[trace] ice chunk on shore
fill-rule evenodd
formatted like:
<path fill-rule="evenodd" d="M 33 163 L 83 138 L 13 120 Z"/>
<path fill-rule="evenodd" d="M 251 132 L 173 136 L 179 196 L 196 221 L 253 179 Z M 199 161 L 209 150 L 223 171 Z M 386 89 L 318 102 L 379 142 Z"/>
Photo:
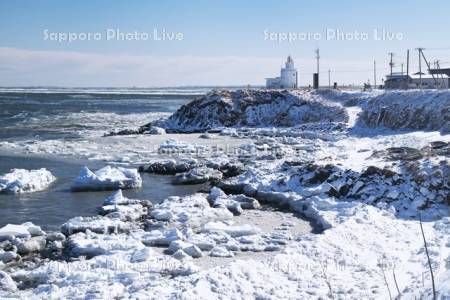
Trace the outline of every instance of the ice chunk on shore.
<path fill-rule="evenodd" d="M 125 234 L 111 235 L 96 234 L 88 231 L 86 234 L 81 232 L 73 235 L 68 239 L 68 247 L 70 250 L 70 254 L 74 256 L 87 256 L 91 257 L 99 255 L 109 255 L 118 252 L 144 248 L 145 246 L 137 239 L 131 236 Z"/>
<path fill-rule="evenodd" d="M 200 248 L 195 245 L 179 240 L 171 241 L 168 251 L 172 253 L 176 253 L 179 250 L 181 250 L 188 255 L 194 258 L 198 258 L 202 256 L 202 252 L 201 252 Z"/>
<path fill-rule="evenodd" d="M 17 238 L 28 238 L 32 235 L 30 233 L 25 226 L 20 225 L 8 224 L 0 229 L 0 241 L 2 241 Z"/>
<path fill-rule="evenodd" d="M 228 234 L 232 237 L 239 237 L 249 235 L 253 235 L 258 234 L 262 231 L 257 227 L 249 225 L 234 226 L 228 225 L 222 222 L 209 222 L 202 227 L 202 232 L 224 232 Z"/>
<path fill-rule="evenodd" d="M 209 255 L 213 257 L 233 257 L 234 255 L 234 253 L 233 252 L 228 250 L 226 247 L 222 246 L 215 246 L 211 251 Z"/>
<path fill-rule="evenodd" d="M 115 167 L 107 166 L 98 170 L 94 174 L 88 167 L 83 167 L 78 176 L 74 181 L 71 187 L 72 192 L 87 191 L 98 191 L 107 190 L 128 189 L 142 187 L 142 180 L 136 169 L 128 169 L 120 167 Z"/>
<path fill-rule="evenodd" d="M 0 271 L 0 290 L 3 290 L 12 292 L 17 290 L 17 287 L 15 283 L 10 276 L 6 273 L 2 271 Z"/>
<path fill-rule="evenodd" d="M 11 240 L 17 238 L 29 238 L 32 236 L 40 236 L 45 234 L 45 232 L 38 226 L 37 226 L 30 222 L 28 222 L 20 225 L 8 224 L 0 229 L 0 242 L 6 240 Z"/>
<path fill-rule="evenodd" d="M 156 205 L 150 213 L 151 217 L 159 221 L 170 221 L 191 227 L 194 231 L 201 228 L 202 225 L 212 221 L 223 221 L 232 219 L 233 214 L 225 208 L 211 208 L 204 194 L 197 193 L 197 194 L 184 197 L 170 197 L 161 203 Z"/>
<path fill-rule="evenodd" d="M 0 193 L 6 193 L 11 194 L 32 192 L 39 191 L 46 189 L 50 184 L 56 180 L 52 173 L 44 168 L 36 170 L 16 169 L 11 170 L 11 172 L 0 176 Z"/>
<path fill-rule="evenodd" d="M 94 232 L 103 234 L 108 233 L 127 232 L 134 228 L 136 225 L 132 223 L 125 222 L 117 218 L 111 218 L 100 216 L 95 216 L 91 217 L 76 217 L 69 220 L 61 226 L 61 232 L 67 236 L 75 233 L 82 232 L 89 230 Z"/>
<path fill-rule="evenodd" d="M 168 246 L 172 241 L 181 240 L 183 237 L 182 233 L 178 230 L 178 229 L 174 228 L 173 229 L 169 229 L 164 231 L 157 230 L 153 230 L 143 235 L 143 242 L 145 245 L 156 246 Z"/>

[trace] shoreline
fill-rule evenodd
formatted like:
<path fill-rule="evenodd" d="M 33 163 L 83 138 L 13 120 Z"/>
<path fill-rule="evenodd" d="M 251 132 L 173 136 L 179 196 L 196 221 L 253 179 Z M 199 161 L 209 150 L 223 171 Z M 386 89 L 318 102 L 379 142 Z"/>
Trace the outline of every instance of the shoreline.
<path fill-rule="evenodd" d="M 102 210 L 113 210 L 113 214 L 73 220 L 66 225 L 65 249 L 74 260 L 41 265 L 35 269 L 11 272 L 11 280 L 23 284 L 35 280 L 49 288 L 17 291 L 21 296 L 38 297 L 87 295 L 94 288 L 98 297 L 128 297 L 157 298 L 178 297 L 195 298 L 199 295 L 215 298 L 225 294 L 231 297 L 326 298 L 336 295 L 346 298 L 387 298 L 386 282 L 392 287 L 394 273 L 402 297 L 429 297 L 431 293 L 430 280 L 419 224 L 423 226 L 434 267 L 439 267 L 436 282 L 440 295 L 446 296 L 450 271 L 444 262 L 450 257 L 448 185 L 450 136 L 436 131 L 384 132 L 380 129 L 364 128 L 379 134 L 355 137 L 328 119 L 324 122 L 296 127 L 235 128 L 222 130 L 219 140 L 231 142 L 240 152 L 192 158 L 198 147 L 213 147 L 215 139 L 201 139 L 199 134 L 111 137 L 88 149 L 66 144 L 66 148 L 53 147 L 63 154 L 70 148 L 79 150 L 91 158 L 130 158 L 119 163 L 143 166 L 149 172 L 165 171 L 169 168 L 180 169 L 179 182 L 210 181 L 215 188 L 179 197 L 169 197 L 162 202 L 149 206 L 139 198 L 128 198 L 120 193 L 106 199 Z M 301 223 L 295 224 L 293 213 L 304 215 L 324 229 L 320 232 L 304 232 Z M 330 110 L 351 114 L 348 123 L 359 129 L 361 115 L 356 118 L 347 107 L 339 104 L 348 96 L 344 92 Z M 251 120 L 271 121 L 271 114 L 258 97 Z M 165 164 L 168 157 L 157 156 L 147 148 L 151 145 L 180 154 L 172 164 Z M 315 105 L 328 110 L 327 100 L 315 99 L 312 111 L 302 108 L 302 119 L 315 114 Z M 263 211 L 259 206 L 268 204 L 284 209 L 279 211 Z M 95 279 L 94 285 L 78 280 L 79 276 Z M 193 121 L 179 111 L 176 120 Z M 227 95 L 214 100 L 219 103 L 229 101 Z M 360 101 L 385 101 L 374 96 Z M 91 155 L 94 148 L 99 155 Z M 107 207 L 112 200 L 115 207 Z M 109 289 L 111 281 L 116 289 Z M 307 93 L 295 97 L 308 97 Z"/>

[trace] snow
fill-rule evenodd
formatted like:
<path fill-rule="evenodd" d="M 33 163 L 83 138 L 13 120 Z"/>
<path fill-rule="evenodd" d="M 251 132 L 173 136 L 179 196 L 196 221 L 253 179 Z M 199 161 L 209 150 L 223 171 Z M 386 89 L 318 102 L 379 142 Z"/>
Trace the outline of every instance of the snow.
<path fill-rule="evenodd" d="M 45 298 L 107 298 L 260 299 L 388 299 L 390 290 L 392 298 L 413 299 L 432 299 L 431 282 L 420 226 L 421 219 L 434 272 L 439 298 L 450 298 L 450 243 L 449 192 L 450 164 L 448 150 L 450 139 L 445 127 L 434 122 L 436 117 L 446 121 L 447 91 L 370 92 L 323 91 L 286 93 L 276 93 L 278 109 L 263 101 L 274 94 L 263 92 L 248 93 L 242 92 L 209 94 L 162 122 L 174 130 L 189 131 L 214 128 L 222 141 L 232 141 L 239 151 L 213 153 L 205 159 L 194 152 L 212 146 L 215 139 L 201 139 L 197 134 L 186 137 L 177 134 L 175 140 L 147 135 L 140 137 L 107 137 L 120 145 L 108 149 L 117 157 L 126 153 L 132 161 L 152 173 L 185 173 L 205 166 L 224 173 L 209 193 L 198 193 L 184 197 L 171 197 L 152 207 L 142 200 L 125 198 L 120 190 L 108 197 L 99 211 L 106 216 L 76 217 L 62 226 L 62 232 L 67 235 L 66 249 L 71 257 L 66 261 L 45 261 L 32 268 L 8 269 L 8 284 L 11 292 L 0 290 L 0 297 Z M 403 111 L 411 109 L 395 122 L 386 114 L 377 125 L 371 121 L 380 111 L 378 107 L 391 106 Z M 174 151 L 176 159 L 162 161 L 146 160 L 160 150 Z M 301 231 L 298 215 L 307 216 L 315 226 L 315 232 Z M 31 240 L 31 230 L 11 227 L 7 239 L 24 233 L 24 240 Z M 301 102 L 305 106 L 274 118 L 274 113 L 285 113 L 287 104 Z M 225 176 L 229 163 L 239 164 L 239 172 Z M 424 111 L 424 117 L 412 122 L 418 111 Z M 7 250 L 0 253 L 6 258 L 15 260 Z M 98 157 L 105 157 L 109 150 L 98 150 Z M 238 112 L 227 120 L 220 117 L 232 112 Z M 15 283 L 26 288 L 13 292 Z M 209 122 L 202 113 L 213 113 Z M 268 203 L 279 209 L 265 210 Z M 410 131 L 417 128 L 436 131 Z M 290 124 L 296 115 L 299 122 Z M 130 150 L 143 152 L 129 155 Z M 148 145 L 156 145 L 152 152 Z M 196 163 L 188 163 L 194 156 Z"/>
<path fill-rule="evenodd" d="M 148 132 L 150 134 L 162 135 L 166 134 L 166 133 L 165 129 L 161 128 L 162 127 L 158 127 L 154 126 L 156 127 L 151 127 Z"/>
<path fill-rule="evenodd" d="M 199 230 L 201 226 L 211 221 L 218 221 L 229 220 L 233 217 L 232 213 L 225 208 L 211 208 L 205 195 L 198 193 L 193 195 L 185 197 L 171 197 L 159 204 L 155 205 L 153 209 L 150 213 L 151 217 L 159 221 L 169 221 L 187 226 L 195 230 Z"/>
<path fill-rule="evenodd" d="M 365 124 L 371 127 L 383 126 L 390 129 L 401 129 L 403 128 L 429 130 L 440 130 L 445 133 L 450 133 L 450 118 L 449 120 L 450 95 L 450 91 L 434 90 L 426 90 L 422 91 L 416 90 L 411 91 L 394 91 L 385 93 L 371 98 L 363 107 L 361 119 Z"/>
<path fill-rule="evenodd" d="M 249 225 L 243 226 L 232 226 L 219 222 L 209 222 L 203 226 L 202 231 L 203 232 L 209 233 L 214 232 L 224 232 L 228 234 L 232 237 L 240 237 L 249 235 L 253 235 L 257 234 L 261 232 L 260 229 L 254 226 Z"/>
<path fill-rule="evenodd" d="M 4 290 L 7 291 L 16 291 L 17 289 L 17 287 L 15 283 L 10 276 L 6 273 L 2 271 L 0 271 L 0 291 Z"/>
<path fill-rule="evenodd" d="M 71 188 L 72 192 L 87 191 L 112 190 L 138 188 L 142 186 L 142 180 L 136 169 L 128 169 L 120 167 L 115 167 L 107 166 L 94 172 L 85 167 L 82 168 L 77 178 L 73 182 Z"/>
<path fill-rule="evenodd" d="M 27 222 L 20 225 L 10 224 L 5 225 L 4 227 L 0 228 L 0 241 L 6 240 L 9 239 L 24 238 L 28 238 L 32 236 L 41 236 L 45 234 L 45 232 L 38 226 L 37 226 L 30 222 Z"/>
<path fill-rule="evenodd" d="M 162 127 L 171 132 L 194 132 L 223 127 L 242 126 L 291 126 L 303 123 L 319 122 L 324 120 L 338 122 L 345 122 L 348 118 L 344 108 L 338 103 L 329 101 L 316 94 L 311 95 L 307 92 L 291 91 L 243 90 L 235 91 L 214 91 L 183 106 L 175 113 L 165 120 L 155 121 L 154 125 Z"/>
<path fill-rule="evenodd" d="M 131 223 L 123 221 L 119 218 L 112 217 L 112 219 L 106 216 L 80 217 L 75 217 L 69 220 L 61 226 L 61 231 L 66 235 L 70 235 L 79 232 L 86 232 L 87 230 L 98 233 L 126 232 L 137 226 Z"/>
<path fill-rule="evenodd" d="M 97 234 L 88 230 L 85 233 L 81 232 L 71 235 L 68 241 L 68 248 L 72 256 L 86 256 L 91 257 L 99 255 L 110 255 L 116 252 L 120 252 L 142 248 L 145 246 L 136 239 L 125 234 L 113 235 L 109 235 Z M 134 260 L 137 261 L 136 257 Z"/>
<path fill-rule="evenodd" d="M 14 169 L 9 173 L 0 176 L 0 193 L 14 194 L 21 193 L 26 193 L 40 191 L 46 189 L 50 184 L 56 180 L 56 177 L 53 176 L 50 171 L 49 171 L 44 168 L 36 170 Z"/>

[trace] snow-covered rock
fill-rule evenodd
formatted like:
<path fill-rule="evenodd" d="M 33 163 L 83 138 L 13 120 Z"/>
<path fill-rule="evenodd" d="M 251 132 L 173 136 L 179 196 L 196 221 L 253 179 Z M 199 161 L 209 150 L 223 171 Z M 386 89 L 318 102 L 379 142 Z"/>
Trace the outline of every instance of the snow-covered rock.
<path fill-rule="evenodd" d="M 16 284 L 8 274 L 2 271 L 0 271 L 0 291 L 2 290 L 4 291 L 13 292 L 17 290 L 17 286 Z"/>
<path fill-rule="evenodd" d="M 221 172 L 213 169 L 207 168 L 196 168 L 184 173 L 180 174 L 175 177 L 173 181 L 174 184 L 182 184 L 186 185 L 193 184 L 200 184 L 205 183 L 209 181 L 216 181 L 220 180 L 223 176 Z"/>
<path fill-rule="evenodd" d="M 17 252 L 21 255 L 27 255 L 34 252 L 38 252 L 42 251 L 45 247 L 46 245 L 46 241 L 45 237 L 33 237 L 25 241 L 19 242 L 17 245 Z"/>
<path fill-rule="evenodd" d="M 161 135 L 166 134 L 166 130 L 165 132 L 164 128 L 153 126 L 149 128 L 148 133 L 150 134 L 157 135 Z"/>
<path fill-rule="evenodd" d="M 45 234 L 41 227 L 34 224 L 30 222 L 27 222 L 20 225 L 8 224 L 0 229 L 0 242 L 6 240 L 12 240 L 17 238 L 26 239 L 30 238 L 32 236 L 41 236 Z"/>
<path fill-rule="evenodd" d="M 228 250 L 226 247 L 222 246 L 217 246 L 213 248 L 209 254 L 210 256 L 215 257 L 233 257 L 234 255 L 234 253 L 233 252 Z"/>
<path fill-rule="evenodd" d="M 173 241 L 180 240 L 184 238 L 183 234 L 176 228 L 171 228 L 173 229 L 161 230 L 153 230 L 143 235 L 142 240 L 145 245 L 154 246 L 169 246 Z"/>
<path fill-rule="evenodd" d="M 75 217 L 69 220 L 61 226 L 61 232 L 68 236 L 80 232 L 84 232 L 87 230 L 97 233 L 104 234 L 108 233 L 127 232 L 134 228 L 138 225 L 133 223 L 123 221 L 118 218 L 112 218 L 101 216 L 93 216 L 91 217 Z"/>
<path fill-rule="evenodd" d="M 29 238 L 31 235 L 26 226 L 10 224 L 9 224 L 1 228 L 0 229 L 0 241 L 2 241 L 17 238 Z"/>
<path fill-rule="evenodd" d="M 110 255 L 119 252 L 142 248 L 145 246 L 139 240 L 131 236 L 124 234 L 112 235 L 98 234 L 88 231 L 85 233 L 81 232 L 71 235 L 68 241 L 68 246 L 71 256 L 84 256 L 93 257 L 99 255 Z"/>
<path fill-rule="evenodd" d="M 56 180 L 56 177 L 53 176 L 50 171 L 49 171 L 44 168 L 36 170 L 14 169 L 9 173 L 0 176 L 0 193 L 6 193 L 11 194 L 33 192 L 40 191 L 46 189 L 50 184 Z"/>
<path fill-rule="evenodd" d="M 17 259 L 19 257 L 17 253 L 13 251 L 4 251 L 0 249 L 0 262 L 6 264 Z"/>
<path fill-rule="evenodd" d="M 175 240 L 177 241 L 172 241 L 169 246 L 168 251 L 171 253 L 175 253 L 180 250 L 181 250 L 188 255 L 194 258 L 198 258 L 202 256 L 202 252 L 200 248 L 195 245 L 185 242 L 181 240 Z"/>
<path fill-rule="evenodd" d="M 393 91 L 384 93 L 371 98 L 363 106 L 363 111 L 361 114 L 361 121 L 372 128 L 382 126 L 391 129 L 411 129 L 434 130 L 440 130 L 445 133 L 450 133 L 450 92 L 439 90 L 415 90 L 411 91 Z"/>
<path fill-rule="evenodd" d="M 127 189 L 138 188 L 142 186 L 142 180 L 136 169 L 128 169 L 120 167 L 115 167 L 107 166 L 94 172 L 93 172 L 86 167 L 83 167 L 78 176 L 73 182 L 71 188 L 72 192 L 87 191 L 97 191 L 108 190 Z"/>
<path fill-rule="evenodd" d="M 261 126 L 293 126 L 304 123 L 325 122 L 344 122 L 349 120 L 344 108 L 338 103 L 329 101 L 318 94 L 311 94 L 307 92 L 297 91 L 243 90 L 235 91 L 214 91 L 204 96 L 194 100 L 183 106 L 166 120 L 155 122 L 155 126 L 160 126 L 171 132 L 190 132 L 203 131 L 215 128 L 239 126 L 239 125 L 252 127 Z"/>
<path fill-rule="evenodd" d="M 116 217 L 124 221 L 137 221 L 143 219 L 147 214 L 147 208 L 140 204 L 132 204 L 128 205 L 106 205 L 101 207 L 99 212 L 101 215 L 105 215 L 109 217 Z"/>
<path fill-rule="evenodd" d="M 232 219 L 233 214 L 225 208 L 212 208 L 209 203 L 204 194 L 197 193 L 193 195 L 182 197 L 170 197 L 161 203 L 154 206 L 150 214 L 151 217 L 158 221 L 169 221 L 175 224 L 177 224 L 190 227 L 195 231 L 200 229 L 204 224 L 213 221 L 223 221 Z"/>

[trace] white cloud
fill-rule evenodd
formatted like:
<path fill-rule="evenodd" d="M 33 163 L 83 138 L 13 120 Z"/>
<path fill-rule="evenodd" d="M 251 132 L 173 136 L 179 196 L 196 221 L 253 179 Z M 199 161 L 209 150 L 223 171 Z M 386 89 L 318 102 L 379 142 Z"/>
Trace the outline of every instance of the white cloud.
<path fill-rule="evenodd" d="M 65 86 L 159 86 L 200 85 L 230 85 L 263 84 L 265 77 L 276 76 L 285 57 L 241 57 L 235 56 L 213 57 L 179 56 L 139 56 L 115 54 L 99 54 L 61 51 L 42 51 L 11 48 L 0 48 L 0 86 L 32 86 L 42 85 Z M 311 82 L 311 75 L 302 74 L 315 71 L 315 63 L 312 56 L 310 60 L 294 58 L 299 69 L 302 86 Z M 356 70 L 371 68 L 366 62 L 324 61 L 322 63 L 324 71 L 328 69 L 325 65 L 332 65 L 336 68 L 343 68 Z M 349 82 L 361 76 L 354 73 L 340 73 L 340 82 Z M 365 81 L 372 72 L 367 72 L 358 83 Z M 328 81 L 327 76 L 321 82 Z"/>

